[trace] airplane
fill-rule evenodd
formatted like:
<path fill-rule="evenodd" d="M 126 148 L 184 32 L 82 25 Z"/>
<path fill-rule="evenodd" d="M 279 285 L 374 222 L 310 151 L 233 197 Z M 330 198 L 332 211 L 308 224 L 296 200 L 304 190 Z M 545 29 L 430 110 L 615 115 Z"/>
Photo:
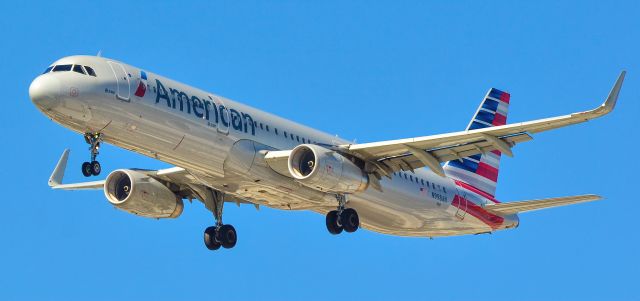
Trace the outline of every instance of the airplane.
<path fill-rule="evenodd" d="M 330 234 L 351 233 L 362 227 L 375 232 L 399 236 L 434 237 L 489 233 L 519 227 L 519 213 L 548 208 L 599 200 L 600 196 L 592 194 L 501 203 L 495 198 L 501 155 L 513 156 L 512 146 L 531 140 L 533 134 L 584 122 L 606 115 L 614 109 L 625 75 L 623 70 L 603 104 L 592 110 L 561 116 L 511 124 L 506 123 L 511 94 L 494 88 L 490 88 L 464 131 L 412 138 L 366 143 L 354 143 L 203 90 L 198 89 L 131 65 L 101 56 L 69 56 L 57 60 L 33 80 L 29 88 L 30 99 L 39 110 L 56 123 L 82 135 L 89 146 L 89 160 L 80 166 L 84 176 L 98 176 L 102 168 L 97 159 L 101 143 L 106 143 L 171 164 L 171 168 L 155 170 L 137 168 L 115 169 L 103 180 L 66 184 L 63 180 L 70 151 L 64 150 L 48 181 L 50 188 L 62 190 L 103 190 L 106 199 L 118 209 L 147 218 L 177 218 L 184 210 L 184 200 L 200 200 L 212 213 L 216 224 L 204 230 L 204 244 L 208 249 L 233 248 L 237 242 L 237 233 L 233 225 L 223 223 L 223 210 L 225 203 L 247 204 L 285 210 L 308 210 L 325 215 L 326 228 Z"/>

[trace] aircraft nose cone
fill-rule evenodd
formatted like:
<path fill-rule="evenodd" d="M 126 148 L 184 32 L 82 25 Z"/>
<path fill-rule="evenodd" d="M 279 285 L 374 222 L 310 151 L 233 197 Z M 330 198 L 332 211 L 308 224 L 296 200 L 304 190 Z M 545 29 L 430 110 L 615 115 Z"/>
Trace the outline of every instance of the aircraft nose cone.
<path fill-rule="evenodd" d="M 59 100 L 61 92 L 61 81 L 53 76 L 47 75 L 42 75 L 33 80 L 29 88 L 29 94 L 32 101 L 35 105 L 42 109 L 49 109 L 55 105 Z"/>

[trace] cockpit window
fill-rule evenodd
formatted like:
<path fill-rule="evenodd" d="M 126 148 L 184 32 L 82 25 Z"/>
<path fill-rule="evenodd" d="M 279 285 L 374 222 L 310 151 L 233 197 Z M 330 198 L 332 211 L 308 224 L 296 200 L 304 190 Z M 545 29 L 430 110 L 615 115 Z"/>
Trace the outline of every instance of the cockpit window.
<path fill-rule="evenodd" d="M 85 73 L 81 65 L 74 65 L 73 67 L 73 71 L 81 74 L 85 74 Z"/>
<path fill-rule="evenodd" d="M 71 71 L 72 67 L 72 65 L 57 65 L 53 68 L 53 72 L 70 71 Z"/>
<path fill-rule="evenodd" d="M 92 76 L 96 77 L 96 73 L 95 72 L 92 68 L 88 66 L 84 66 L 88 74 Z"/>
<path fill-rule="evenodd" d="M 67 65 L 57 65 L 48 67 L 43 73 L 44 74 L 51 72 L 73 71 L 81 74 L 88 75 L 96 77 L 96 75 L 95 70 L 88 66 L 76 65 L 69 64 Z"/>

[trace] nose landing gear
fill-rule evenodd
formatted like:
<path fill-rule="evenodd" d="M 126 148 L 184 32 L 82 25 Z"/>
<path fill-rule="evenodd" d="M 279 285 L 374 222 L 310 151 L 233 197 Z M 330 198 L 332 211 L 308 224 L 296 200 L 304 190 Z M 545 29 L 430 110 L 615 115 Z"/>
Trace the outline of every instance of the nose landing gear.
<path fill-rule="evenodd" d="M 351 208 L 345 208 L 347 200 L 345 195 L 335 195 L 338 202 L 338 210 L 333 210 L 328 212 L 326 216 L 326 227 L 330 233 L 336 235 L 342 233 L 343 230 L 350 233 L 355 232 L 359 227 L 359 217 L 355 209 Z"/>
<path fill-rule="evenodd" d="M 100 163 L 96 159 L 97 155 L 99 154 L 99 150 L 100 144 L 102 140 L 101 133 L 85 133 L 84 137 L 86 142 L 90 145 L 91 162 L 84 162 L 82 165 L 82 172 L 85 177 L 95 176 L 99 175 L 101 171 L 101 167 Z"/>

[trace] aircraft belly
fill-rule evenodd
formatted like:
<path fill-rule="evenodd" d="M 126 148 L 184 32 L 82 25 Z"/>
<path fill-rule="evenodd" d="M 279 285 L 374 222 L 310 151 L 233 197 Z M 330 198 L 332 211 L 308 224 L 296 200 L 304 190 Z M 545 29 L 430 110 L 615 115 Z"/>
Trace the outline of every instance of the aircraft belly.
<path fill-rule="evenodd" d="M 351 196 L 348 206 L 357 210 L 362 227 L 375 232 L 401 236 L 410 236 L 431 237 L 460 235 L 473 233 L 490 232 L 491 228 L 471 216 L 465 216 L 463 220 L 455 216 L 455 207 L 447 203 L 438 202 L 426 196 L 406 194 L 407 189 L 387 185 L 383 193 L 369 189 L 366 193 Z"/>

